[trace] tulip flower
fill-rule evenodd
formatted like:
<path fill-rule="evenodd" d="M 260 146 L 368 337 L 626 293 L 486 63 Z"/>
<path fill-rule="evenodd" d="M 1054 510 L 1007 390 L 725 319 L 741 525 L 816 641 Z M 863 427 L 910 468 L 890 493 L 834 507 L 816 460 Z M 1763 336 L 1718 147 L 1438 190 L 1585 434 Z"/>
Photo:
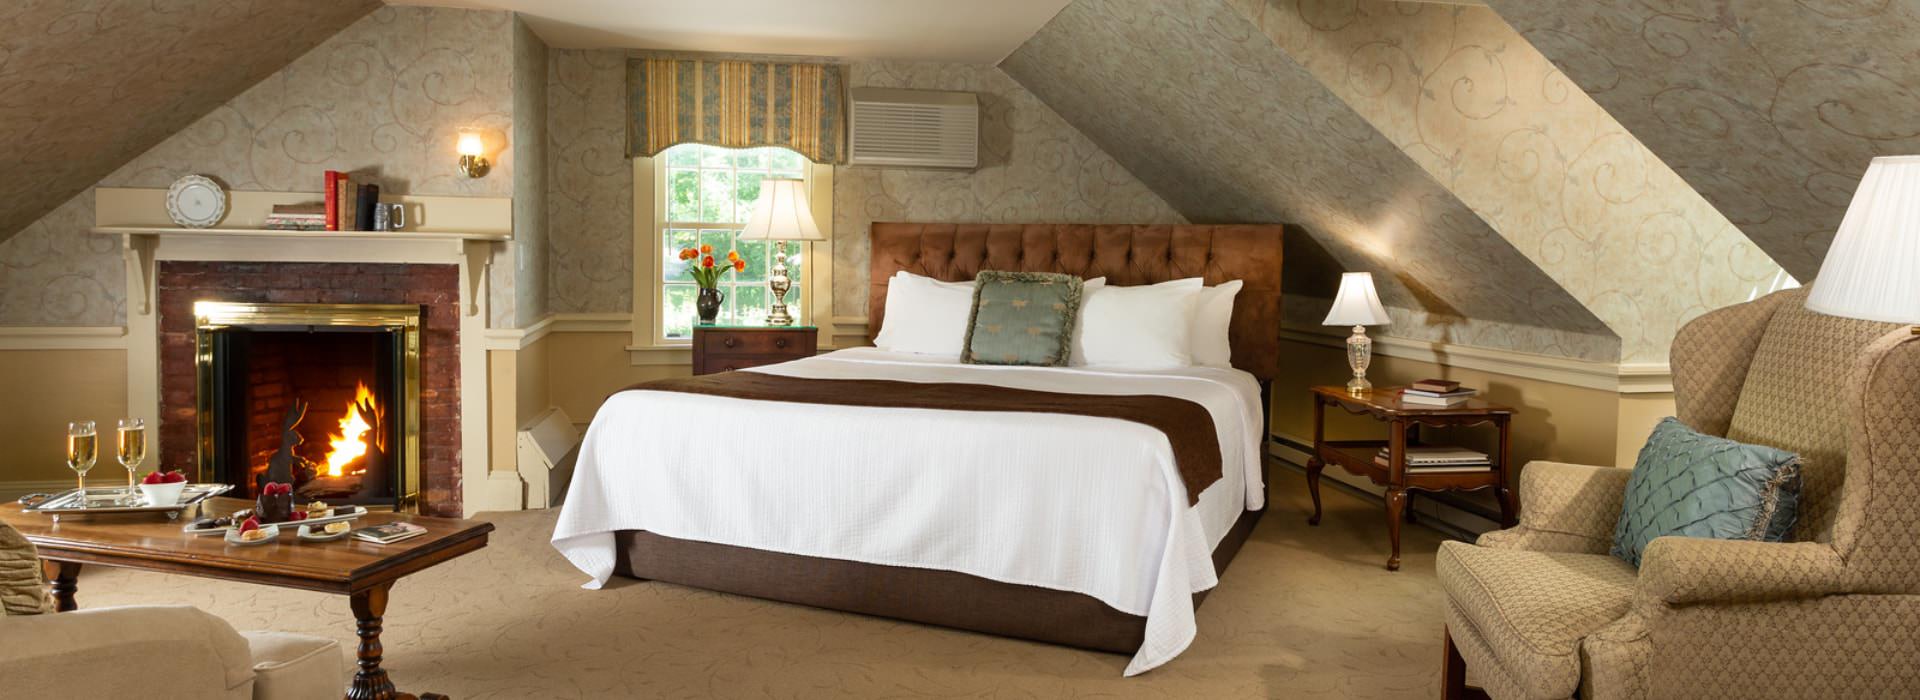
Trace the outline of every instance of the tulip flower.
<path fill-rule="evenodd" d="M 712 250 L 712 246 L 708 244 L 701 244 L 699 252 L 704 255 L 707 254 L 711 254 Z"/>
<path fill-rule="evenodd" d="M 707 255 L 703 260 L 702 265 L 707 268 L 713 268 L 715 265 L 715 260 L 711 255 Z"/>
<path fill-rule="evenodd" d="M 745 261 L 737 258 L 733 260 L 733 266 L 736 271 L 743 271 L 745 266 Z"/>

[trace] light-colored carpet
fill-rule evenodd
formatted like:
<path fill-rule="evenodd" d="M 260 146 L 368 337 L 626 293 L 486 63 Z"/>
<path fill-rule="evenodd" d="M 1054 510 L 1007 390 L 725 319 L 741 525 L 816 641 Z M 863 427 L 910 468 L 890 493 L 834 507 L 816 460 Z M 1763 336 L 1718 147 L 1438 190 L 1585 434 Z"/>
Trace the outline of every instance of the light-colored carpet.
<path fill-rule="evenodd" d="M 1323 493 L 1328 510 L 1320 528 L 1304 525 L 1310 507 L 1303 476 L 1275 467 L 1272 508 L 1199 612 L 1199 637 L 1182 657 L 1144 676 L 1123 679 L 1124 657 L 755 600 L 659 583 L 618 580 L 605 591 L 581 590 L 582 577 L 548 546 L 554 511 L 484 515 L 499 527 L 486 549 L 402 580 L 394 588 L 383 638 L 388 668 L 403 690 L 449 693 L 457 700 L 490 698 L 871 697 L 1132 698 L 1372 698 L 1437 696 L 1444 604 L 1432 570 L 1440 535 L 1421 527 L 1405 528 L 1403 571 L 1385 572 L 1386 526 L 1379 507 L 1328 487 Z M 241 629 L 276 629 L 335 637 L 351 652 L 353 622 L 344 597 L 211 580 L 94 567 L 83 572 L 78 593 L 83 607 L 149 603 L 190 603 L 222 616 Z"/>

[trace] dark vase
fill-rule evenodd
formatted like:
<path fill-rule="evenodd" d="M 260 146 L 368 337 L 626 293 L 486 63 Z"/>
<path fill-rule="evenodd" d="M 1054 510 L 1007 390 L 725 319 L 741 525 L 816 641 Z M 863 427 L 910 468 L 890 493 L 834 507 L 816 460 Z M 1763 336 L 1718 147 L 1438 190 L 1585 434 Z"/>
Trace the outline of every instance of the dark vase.
<path fill-rule="evenodd" d="M 704 325 L 710 325 L 714 324 L 724 299 L 723 293 L 716 288 L 701 287 L 696 300 L 696 306 L 700 323 Z"/>

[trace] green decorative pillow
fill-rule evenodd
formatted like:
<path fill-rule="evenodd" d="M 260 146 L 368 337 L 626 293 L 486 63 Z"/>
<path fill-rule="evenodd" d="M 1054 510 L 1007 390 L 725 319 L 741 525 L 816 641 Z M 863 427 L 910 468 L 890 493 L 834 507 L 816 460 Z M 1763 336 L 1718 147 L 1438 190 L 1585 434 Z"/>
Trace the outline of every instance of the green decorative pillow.
<path fill-rule="evenodd" d="M 970 364 L 1064 366 L 1068 363 L 1071 341 L 1082 297 L 1083 281 L 1077 276 L 1053 273 L 982 271 L 976 278 L 974 301 L 962 356 L 963 361 Z"/>
<path fill-rule="evenodd" d="M 1624 508 L 1615 530 L 1612 554 L 1638 567 L 1646 545 L 1658 537 L 1671 535 L 1702 538 L 1783 541 L 1795 523 L 1801 483 L 1799 456 L 1776 448 L 1742 443 L 1699 433 L 1671 416 L 1660 421 L 1639 454 L 1627 487 Z"/>

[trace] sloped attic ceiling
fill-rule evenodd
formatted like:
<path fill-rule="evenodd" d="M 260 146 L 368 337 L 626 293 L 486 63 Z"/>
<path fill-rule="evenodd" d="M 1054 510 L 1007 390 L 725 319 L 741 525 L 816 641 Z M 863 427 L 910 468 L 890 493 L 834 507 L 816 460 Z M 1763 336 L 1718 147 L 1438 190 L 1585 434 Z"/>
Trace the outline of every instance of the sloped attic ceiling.
<path fill-rule="evenodd" d="M 1004 62 L 1002 68 L 1100 145 L 1186 216 L 1197 222 L 1283 222 L 1300 224 L 1342 268 L 1374 272 L 1385 302 L 1396 308 L 1394 334 L 1592 359 L 1618 359 L 1619 339 L 1596 317 L 1369 124 L 1223 0 L 1077 0 Z M 1289 246 L 1288 277 L 1319 276 L 1326 261 L 1313 246 Z M 1301 297 L 1289 296 L 1290 318 Z"/>
<path fill-rule="evenodd" d="M 1496 11 L 1786 269 L 1802 281 L 1812 279 L 1871 157 L 1920 153 L 1920 55 L 1913 38 L 1920 32 L 1920 2 L 1788 2 L 1784 0 L 1590 0 L 1577 2 L 1487 0 Z"/>
<path fill-rule="evenodd" d="M 0 181 L 0 242 L 5 240 L 123 164 L 282 67 L 380 4 L 377 0 L 12 0 L 0 4 L 0 144 L 4 176 Z"/>

